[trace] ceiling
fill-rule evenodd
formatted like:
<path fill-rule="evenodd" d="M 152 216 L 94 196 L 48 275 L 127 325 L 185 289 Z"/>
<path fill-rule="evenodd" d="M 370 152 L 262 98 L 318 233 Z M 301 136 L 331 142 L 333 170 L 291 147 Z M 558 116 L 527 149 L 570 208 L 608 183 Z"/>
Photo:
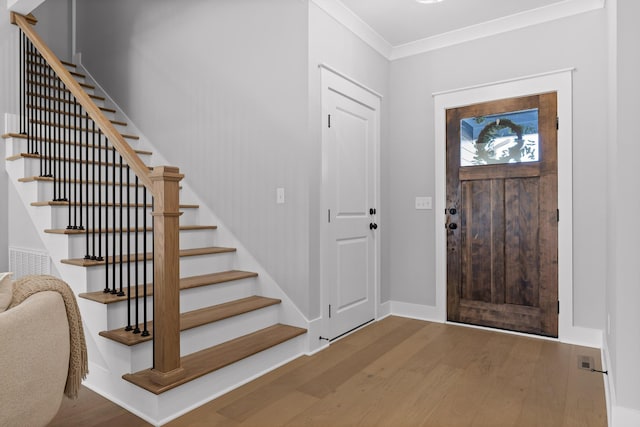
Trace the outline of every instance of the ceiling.
<path fill-rule="evenodd" d="M 388 59 L 392 60 L 468 41 L 571 16 L 604 7 L 605 0 L 446 0 L 433 4 L 421 4 L 414 0 L 310 0 L 345 26 Z"/>
<path fill-rule="evenodd" d="M 400 45 L 482 23 L 546 6 L 565 1 L 563 0 L 445 0 L 439 3 L 431 4 L 421 4 L 414 0 L 341 0 L 343 4 L 367 24 L 392 46 Z"/>

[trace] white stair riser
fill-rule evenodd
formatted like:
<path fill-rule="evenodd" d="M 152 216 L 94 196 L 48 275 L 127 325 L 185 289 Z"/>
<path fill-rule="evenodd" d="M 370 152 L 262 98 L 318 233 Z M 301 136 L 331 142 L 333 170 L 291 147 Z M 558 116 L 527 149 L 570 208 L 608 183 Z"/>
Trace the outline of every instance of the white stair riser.
<path fill-rule="evenodd" d="M 278 312 L 278 306 L 275 305 L 235 316 L 230 318 L 207 324 L 181 332 L 180 337 L 180 354 L 183 356 L 233 339 L 254 332 L 263 328 L 267 325 L 277 324 Z M 152 359 L 152 342 L 146 342 L 129 347 L 122 344 L 124 351 L 131 349 L 132 372 L 148 368 Z"/>
<path fill-rule="evenodd" d="M 214 246 L 214 230 L 182 230 L 179 235 L 180 239 L 180 249 L 190 249 Z M 120 237 L 119 233 L 115 233 L 115 242 L 113 233 L 101 233 L 99 236 L 96 232 L 95 239 L 92 234 L 89 234 L 89 242 L 90 254 L 101 253 L 112 255 L 115 247 L 115 254 L 121 254 L 120 245 Z M 131 233 L 129 242 L 130 250 L 127 246 L 128 242 L 126 233 L 123 232 L 122 245 L 126 254 L 129 250 L 133 253 L 138 253 L 143 251 L 143 245 L 146 236 L 147 251 L 151 251 L 153 236 L 151 232 L 139 232 L 136 238 L 135 233 Z M 83 235 L 69 235 L 69 251 L 66 258 L 77 258 L 86 256 L 87 236 Z M 149 218 L 146 226 L 151 227 L 151 222 Z M 136 240 L 138 244 L 138 252 L 135 251 Z M 139 220 L 139 227 L 142 228 L 142 220 Z M 99 250 L 101 245 L 102 251 Z"/>
<path fill-rule="evenodd" d="M 28 139 L 22 138 L 10 138 L 5 141 L 6 148 L 5 152 L 7 157 L 29 152 L 29 148 L 35 143 L 35 148 L 40 151 L 40 142 L 37 141 L 29 143 Z M 100 157 L 104 161 L 108 155 L 108 160 L 112 162 L 113 154 L 109 144 L 106 148 L 103 142 L 101 153 L 99 153 L 97 147 L 95 156 L 96 158 Z M 138 154 L 145 163 L 149 164 L 151 158 L 149 154 Z M 71 148 L 71 151 L 76 147 L 70 144 L 65 146 L 64 150 L 67 154 Z M 130 146 L 134 147 L 138 144 L 136 140 L 129 140 L 128 142 Z M 89 158 L 94 159 L 93 148 L 90 148 L 89 153 Z M 87 158 L 84 146 L 82 152 L 82 157 Z M 115 159 L 119 160 L 117 155 Z M 58 139 L 57 137 L 53 139 Z"/>
<path fill-rule="evenodd" d="M 33 64 L 27 64 L 27 71 L 29 74 L 32 70 L 36 72 L 42 72 L 43 69 L 47 69 L 39 64 L 35 63 Z M 73 72 L 77 72 L 76 67 L 72 67 L 65 64 L 63 64 L 68 71 Z M 79 83 L 84 83 L 85 78 L 74 75 L 72 75 L 76 81 L 81 82 Z M 31 78 L 40 79 L 45 79 L 47 77 L 38 75 L 31 76 Z M 79 72 L 80 75 L 84 73 Z"/>
<path fill-rule="evenodd" d="M 48 201 L 52 200 L 56 197 L 79 198 L 79 192 L 82 191 L 82 196 L 83 200 L 87 199 L 105 202 L 105 201 L 112 202 L 114 198 L 113 194 L 114 186 L 108 185 L 89 184 L 88 186 L 65 182 L 56 182 L 54 187 L 54 182 L 48 181 L 37 181 L 38 185 L 38 201 Z M 136 203 L 136 193 L 138 198 L 138 204 L 143 204 L 145 188 L 132 186 L 127 191 L 127 186 L 121 187 L 117 185 L 115 187 L 115 199 L 119 204 L 121 191 L 123 194 L 123 200 L 127 200 L 127 195 L 133 203 Z M 147 204 L 151 203 L 151 194 L 147 191 Z"/>
<path fill-rule="evenodd" d="M 50 96 L 65 99 L 69 99 L 70 94 L 62 82 L 57 80 L 38 75 L 29 75 L 25 83 L 27 91 L 39 94 L 44 97 Z M 52 100 L 45 99 L 43 100 L 36 96 L 34 100 L 35 105 L 48 105 Z M 82 86 L 83 90 L 90 95 L 94 95 L 94 89 Z M 29 96 L 26 101 L 30 101 Z M 79 105 L 77 109 L 81 109 Z M 62 102 L 60 105 L 64 105 Z M 54 100 L 54 105 L 56 104 Z"/>
<path fill-rule="evenodd" d="M 184 408 L 189 407 L 195 402 L 202 403 L 213 399 L 239 386 L 248 380 L 264 374 L 288 361 L 300 356 L 304 353 L 306 336 L 302 335 L 256 354 L 190 382 L 182 386 L 168 391 L 158 396 L 158 411 L 155 415 L 159 421 L 164 420 Z"/>
<path fill-rule="evenodd" d="M 180 355 L 184 356 L 201 350 L 259 330 L 269 325 L 277 324 L 278 320 L 278 305 L 274 305 L 257 310 L 205 325 L 189 330 L 181 332 L 181 347 Z"/>
<path fill-rule="evenodd" d="M 207 274 L 225 271 L 232 269 L 234 258 L 234 253 L 222 253 L 209 255 L 182 257 L 180 259 L 180 277 L 184 277 Z M 105 285 L 105 266 L 101 265 L 87 268 L 82 266 L 77 269 L 86 269 L 87 285 L 87 292 L 100 291 L 104 289 Z M 143 284 L 142 275 L 142 262 L 134 263 L 133 261 L 130 265 L 131 270 L 132 284 L 134 283 L 135 264 L 139 264 L 140 268 L 138 273 L 140 284 Z M 117 285 L 119 289 L 120 266 L 116 265 L 115 272 L 115 276 L 118 280 Z M 152 268 L 151 262 L 147 262 L 147 275 L 150 281 Z M 122 275 L 127 284 L 127 264 L 125 263 Z M 114 275 L 112 265 L 109 265 L 109 270 L 110 284 Z"/>
<path fill-rule="evenodd" d="M 228 302 L 239 299 L 248 297 L 256 294 L 255 289 L 255 278 L 248 278 L 246 279 L 238 280 L 206 286 L 182 290 L 180 294 L 180 311 L 184 312 Z"/>
<path fill-rule="evenodd" d="M 71 225 L 80 225 L 79 217 L 80 215 L 78 212 L 78 217 L 74 224 L 75 213 L 69 222 L 69 211 L 68 206 L 40 206 L 39 209 L 51 209 L 51 228 L 57 228 L 55 229 L 66 228 L 71 221 Z M 102 218 L 108 218 L 109 222 L 109 227 L 115 226 L 120 228 L 120 209 L 116 206 L 115 219 L 115 224 L 113 223 L 114 215 L 112 207 L 101 207 L 101 212 Z M 183 214 L 180 218 L 180 224 L 185 225 L 192 225 L 196 223 L 197 217 L 196 209 L 187 208 L 182 210 Z M 150 218 L 151 208 L 137 208 L 132 210 L 130 218 L 131 222 L 130 225 L 132 228 L 135 224 L 135 216 L 134 211 L 138 211 L 139 219 L 139 226 L 142 226 L 142 212 L 146 210 L 147 218 Z M 87 226 L 86 207 L 82 206 L 82 225 Z M 123 218 L 122 224 L 127 227 L 126 209 L 122 214 Z M 150 221 L 147 220 L 148 226 L 150 226 Z M 98 217 L 97 211 L 95 216 Z M 89 225 L 92 225 L 90 220 Z"/>
<path fill-rule="evenodd" d="M 95 145 L 106 145 L 104 136 L 100 141 L 98 126 L 93 124 L 92 120 L 76 116 L 75 114 L 81 114 L 79 108 L 77 113 L 71 109 L 71 115 L 59 114 L 38 109 L 33 109 L 30 113 L 26 131 L 29 135 L 36 136 L 40 136 L 56 140 L 62 139 L 68 141 L 72 141 Z M 128 126 L 116 123 L 112 123 L 116 130 L 122 134 L 128 134 Z M 59 126 L 48 126 L 49 123 L 59 124 Z M 138 140 L 131 138 L 127 139 L 135 143 Z"/>
<path fill-rule="evenodd" d="M 180 312 L 185 312 L 220 304 L 255 295 L 253 283 L 253 279 L 240 280 L 182 290 L 180 293 Z M 131 304 L 127 301 L 123 301 L 106 305 L 107 311 L 107 329 L 115 329 L 120 328 L 126 325 L 127 313 L 130 307 L 131 312 L 134 313 L 136 304 L 135 299 L 135 290 L 132 290 L 131 299 Z M 153 314 L 152 295 L 147 295 L 147 320 L 153 320 Z M 138 308 L 139 318 L 142 319 L 142 316 L 144 304 L 143 291 L 139 290 Z M 123 291 L 128 292 L 126 286 Z"/>
<path fill-rule="evenodd" d="M 62 179 L 81 180 L 86 181 L 88 175 L 88 180 L 93 180 L 94 173 L 93 169 L 93 165 L 90 164 L 88 174 L 86 168 L 86 163 L 76 162 L 59 162 L 55 161 L 49 162 L 48 159 L 42 159 L 42 166 L 40 158 L 21 158 L 11 161 L 16 164 L 21 168 L 21 176 L 28 177 L 45 175 L 49 173 L 57 175 Z M 106 181 L 129 184 L 135 184 L 135 175 L 131 172 L 127 175 L 126 167 L 120 174 L 120 167 L 115 168 L 115 178 L 112 171 L 114 170 L 111 166 L 104 165 L 95 168 L 95 176 L 97 181 Z"/>
<path fill-rule="evenodd" d="M 230 270 L 234 268 L 236 255 L 234 251 L 228 253 L 224 253 L 209 255 L 182 257 L 180 263 L 180 277 L 184 277 L 207 274 Z"/>

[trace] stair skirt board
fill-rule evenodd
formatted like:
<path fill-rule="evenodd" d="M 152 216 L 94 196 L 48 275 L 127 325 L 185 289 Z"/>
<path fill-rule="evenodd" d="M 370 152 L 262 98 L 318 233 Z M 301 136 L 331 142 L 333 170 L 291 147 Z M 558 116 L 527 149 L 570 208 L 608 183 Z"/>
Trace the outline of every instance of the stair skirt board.
<path fill-rule="evenodd" d="M 68 203 L 53 202 L 53 178 L 40 177 L 41 155 L 27 154 L 28 139 L 17 131 L 18 115 L 5 114 L 6 168 L 9 178 L 51 258 L 51 265 L 79 296 L 78 304 L 82 312 L 89 355 L 90 372 L 85 385 L 157 426 L 177 417 L 308 352 L 310 343 L 306 329 L 284 323 L 308 326 L 308 322 L 278 285 L 233 235 L 222 227 L 222 232 L 214 225 L 201 225 L 201 218 L 217 219 L 213 213 L 199 207 L 200 198 L 185 185 L 181 186 L 180 200 L 194 199 L 195 204 L 181 204 L 180 235 L 181 312 L 184 324 L 180 340 L 180 351 L 187 377 L 178 383 L 160 389 L 148 381 L 148 370 L 153 360 L 152 340 L 133 344 L 117 330 L 125 326 L 128 313 L 142 313 L 145 303 L 140 302 L 127 306 L 127 298 L 104 293 L 105 263 L 85 259 L 86 245 L 82 232 L 67 229 Z M 70 162 L 84 166 L 96 162 L 96 172 L 89 177 L 88 196 L 107 194 L 115 182 L 122 180 L 140 217 L 150 212 L 150 207 L 141 204 L 143 187 L 125 173 L 120 177 L 120 164 L 113 161 L 112 147 L 94 146 L 91 139 L 75 137 L 93 133 L 82 119 L 70 126 L 76 113 L 57 111 L 40 103 L 37 111 L 55 114 L 35 116 L 48 118 L 30 121 L 65 132 L 52 131 L 47 135 L 67 135 L 73 140 L 67 143 L 68 152 L 83 151 L 83 160 Z M 83 68 L 67 64 L 92 99 L 147 165 L 167 163 L 162 157 L 137 147 L 143 140 L 145 148 L 151 146 L 122 112 Z M 111 257 L 116 246 L 116 258 L 120 258 L 119 243 L 105 242 L 122 228 L 131 229 L 137 225 L 130 222 L 120 224 L 117 220 L 111 229 L 102 229 L 101 247 L 106 258 Z M 104 218 L 120 208 L 103 199 L 100 209 Z M 151 243 L 151 233 L 139 229 L 138 244 Z M 132 258 L 132 265 L 150 256 L 125 252 L 122 258 Z M 59 125 L 49 120 L 58 114 L 72 119 Z M 59 99 L 61 95 L 54 87 L 44 99 Z M 141 296 L 146 286 L 140 285 L 125 290 L 135 296 L 136 287 Z M 110 277 L 119 276 L 119 268 L 109 266 Z M 76 185 L 75 177 L 60 177 L 65 183 Z M 148 320 L 152 321 L 152 302 L 147 302 Z M 43 135 L 33 139 L 44 144 L 51 139 Z M 67 158 L 64 152 L 53 160 L 64 162 Z M 147 263 L 147 277 L 151 277 L 151 263 Z"/>
<path fill-rule="evenodd" d="M 215 371 L 159 395 L 147 391 L 115 375 L 116 371 L 90 361 L 88 378 L 82 384 L 94 391 L 154 425 L 163 425 L 229 392 L 297 359 L 305 354 L 305 335 L 301 335 L 290 340 Z M 122 371 L 121 376 L 130 373 Z"/>

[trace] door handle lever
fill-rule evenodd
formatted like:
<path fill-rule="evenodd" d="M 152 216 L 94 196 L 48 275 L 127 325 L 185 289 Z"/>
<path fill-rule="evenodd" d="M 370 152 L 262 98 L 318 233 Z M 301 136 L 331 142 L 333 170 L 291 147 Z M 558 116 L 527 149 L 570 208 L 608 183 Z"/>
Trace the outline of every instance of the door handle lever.
<path fill-rule="evenodd" d="M 370 230 L 376 230 L 378 227 L 376 223 L 370 223 Z"/>

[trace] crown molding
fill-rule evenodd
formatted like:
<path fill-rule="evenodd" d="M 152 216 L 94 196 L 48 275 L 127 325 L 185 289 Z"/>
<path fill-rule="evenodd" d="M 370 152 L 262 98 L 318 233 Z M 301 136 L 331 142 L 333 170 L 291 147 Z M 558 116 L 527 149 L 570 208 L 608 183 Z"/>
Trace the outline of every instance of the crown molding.
<path fill-rule="evenodd" d="M 23 15 L 26 15 L 30 13 L 41 4 L 46 0 L 6 0 L 6 8 L 13 12 L 19 13 Z"/>
<path fill-rule="evenodd" d="M 602 8 L 605 6 L 605 0 L 567 0 L 474 25 L 401 45 L 393 46 L 348 8 L 339 0 L 310 0 L 390 61 L 462 43 L 543 23 Z"/>
<path fill-rule="evenodd" d="M 503 17 L 438 35 L 393 47 L 392 53 L 389 59 L 393 60 L 426 52 L 462 43 L 519 29 L 575 15 L 604 7 L 605 0 L 566 0 L 561 2 Z"/>
<path fill-rule="evenodd" d="M 387 59 L 391 57 L 393 46 L 388 42 L 379 34 L 359 17 L 349 9 L 339 0 L 310 0 L 338 22 L 344 26 Z"/>

